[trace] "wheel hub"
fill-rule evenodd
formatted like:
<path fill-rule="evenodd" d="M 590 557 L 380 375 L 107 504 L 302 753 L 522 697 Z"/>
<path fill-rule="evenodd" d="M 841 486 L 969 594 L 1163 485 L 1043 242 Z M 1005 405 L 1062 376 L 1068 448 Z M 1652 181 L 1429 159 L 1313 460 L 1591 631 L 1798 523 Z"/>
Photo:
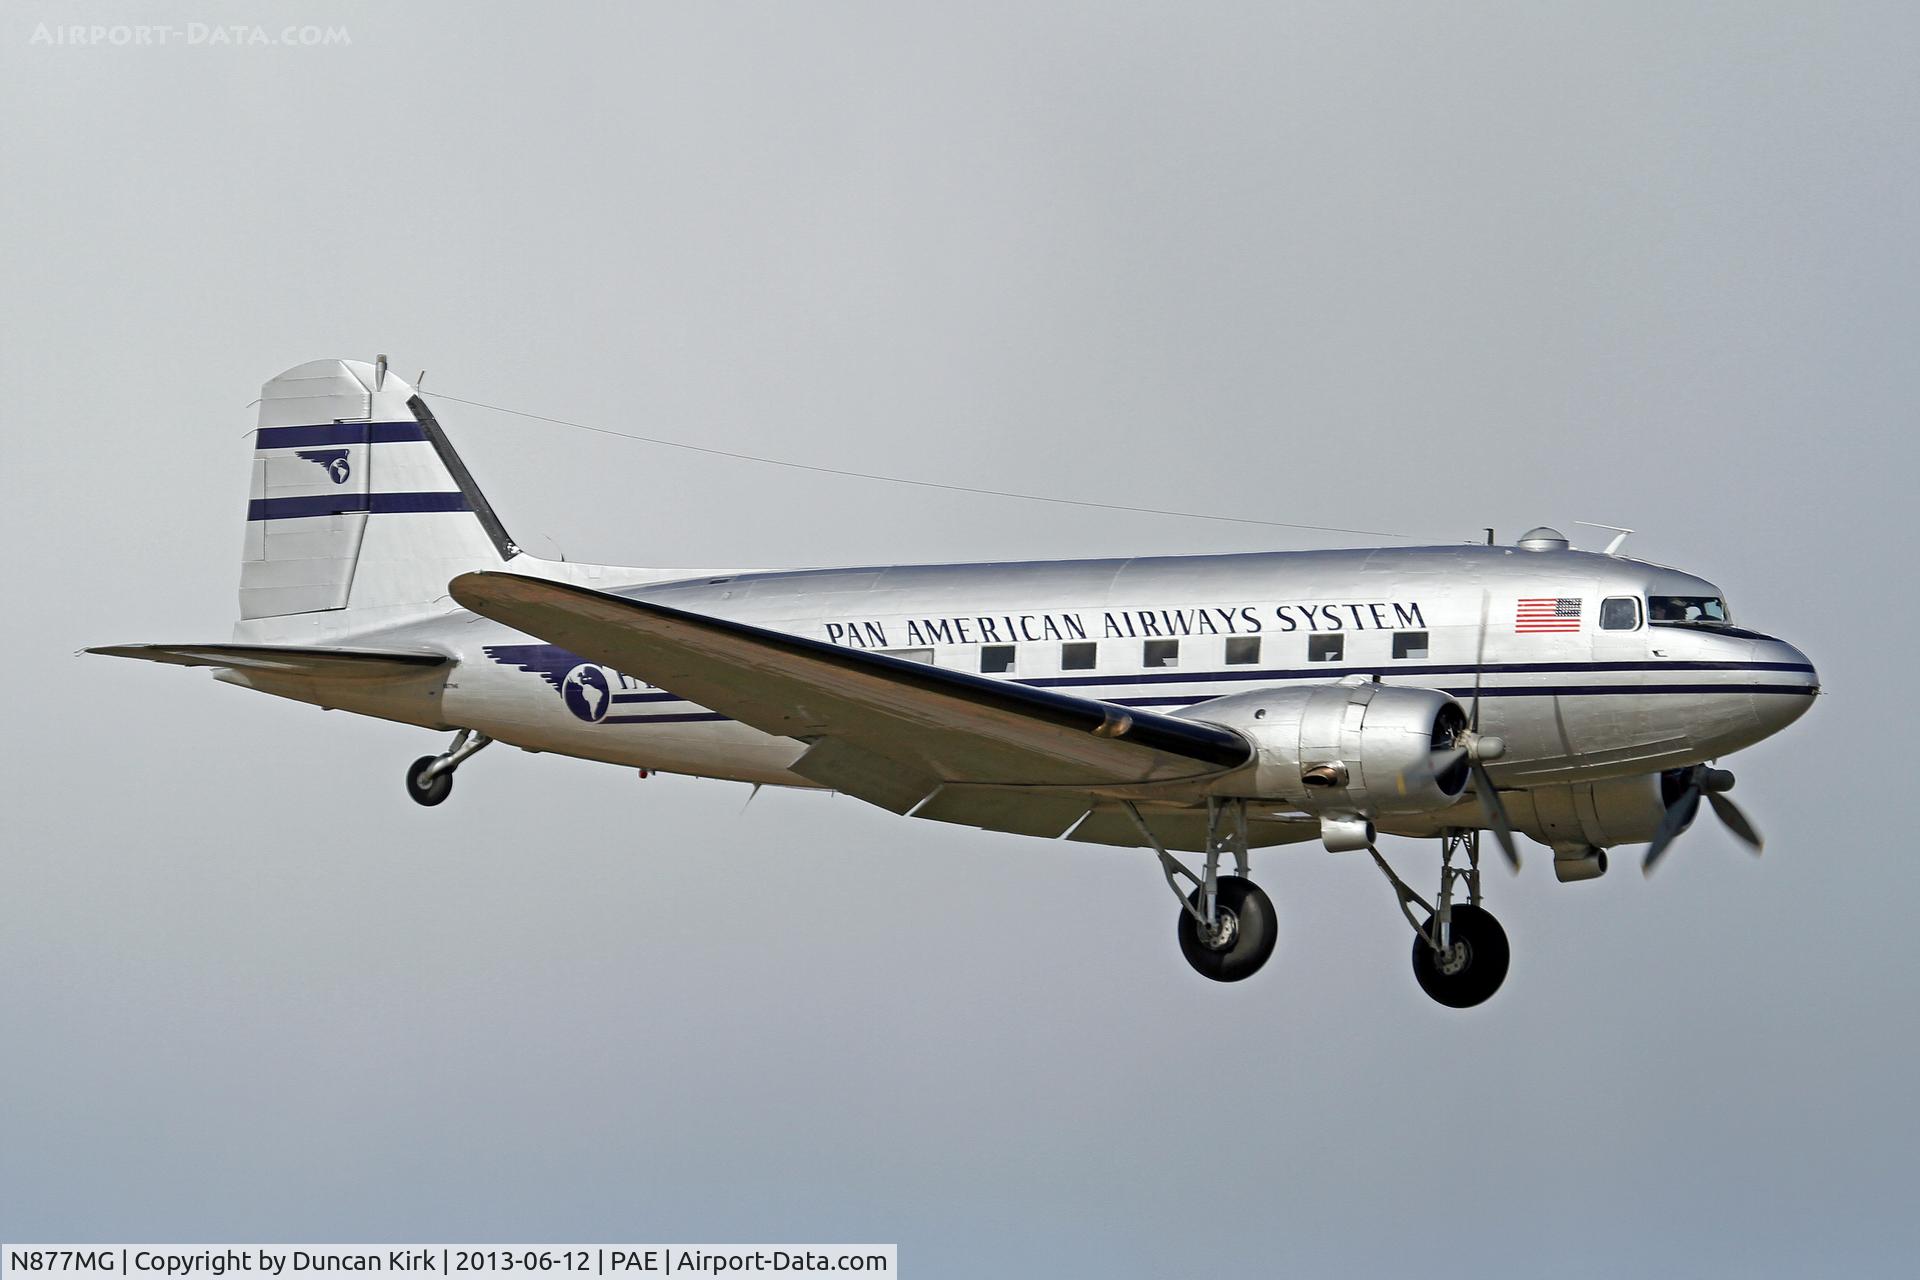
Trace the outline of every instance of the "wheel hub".
<path fill-rule="evenodd" d="M 1441 973 L 1447 976 L 1456 976 L 1467 969 L 1471 963 L 1471 947 L 1463 940 L 1455 940 L 1451 945 L 1438 951 L 1436 959 L 1437 967 Z"/>
<path fill-rule="evenodd" d="M 1197 927 L 1201 943 L 1210 950 L 1219 951 L 1230 949 L 1237 938 L 1239 927 L 1237 916 L 1233 911 L 1224 907 L 1216 907 L 1217 923 L 1212 926 L 1202 923 Z"/>

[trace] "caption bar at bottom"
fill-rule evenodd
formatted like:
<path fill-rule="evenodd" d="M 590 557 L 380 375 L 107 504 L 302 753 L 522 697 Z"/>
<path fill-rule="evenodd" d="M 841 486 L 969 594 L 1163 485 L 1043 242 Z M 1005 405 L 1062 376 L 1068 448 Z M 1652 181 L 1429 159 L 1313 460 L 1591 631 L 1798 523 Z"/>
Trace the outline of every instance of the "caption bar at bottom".
<path fill-rule="evenodd" d="M 74 1244 L 0 1244 L 0 1280 L 79 1274 L 108 1275 L 135 1280 L 207 1280 L 212 1277 L 309 1277 L 323 1273 L 400 1274 L 419 1277 L 578 1276 L 637 1277 L 676 1275 L 807 1274 L 897 1275 L 897 1244 L 526 1244 L 298 1245 L 256 1244 L 138 1245 Z"/>

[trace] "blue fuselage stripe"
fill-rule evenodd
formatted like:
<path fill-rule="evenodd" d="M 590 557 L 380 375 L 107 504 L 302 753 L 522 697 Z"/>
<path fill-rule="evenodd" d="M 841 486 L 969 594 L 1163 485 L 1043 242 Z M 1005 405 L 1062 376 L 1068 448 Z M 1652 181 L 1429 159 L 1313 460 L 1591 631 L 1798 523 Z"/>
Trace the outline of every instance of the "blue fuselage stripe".
<path fill-rule="evenodd" d="M 1483 686 L 1479 691 L 1482 697 L 1568 697 L 1646 695 L 1771 694 L 1813 696 L 1817 687 L 1809 683 L 1674 684 L 1631 685 Z M 723 721 L 730 717 L 712 712 L 607 716 L 602 723 L 653 724 Z M 1209 696 L 1118 697 L 1103 699 L 1118 705 L 1144 707 L 1183 707 L 1207 701 Z M 1655 669 L 1709 668 L 1719 670 L 1759 671 L 1770 670 L 1811 670 L 1794 664 L 1765 664 L 1675 663 L 1654 665 Z M 616 702 L 684 702 L 665 691 L 657 693 L 619 695 Z M 1470 686 L 1437 690 L 1460 699 L 1472 698 L 1475 689 Z M 1102 682 L 1117 684 L 1140 681 L 1140 677 L 1111 677 Z M 1563 664 L 1552 669 L 1566 671 L 1582 670 L 1582 664 Z M 1218 673 L 1189 673 L 1190 680 Z M 1592 664 L 1585 669 L 1609 669 L 1601 664 Z M 1512 669 L 1489 667 L 1489 671 Z"/>
<path fill-rule="evenodd" d="M 249 502 L 247 520 L 252 521 L 288 519 L 367 512 L 374 513 L 466 512 L 473 510 L 465 495 L 459 492 L 417 492 L 413 493 L 339 494 L 253 500 Z"/>
<path fill-rule="evenodd" d="M 262 427 L 256 433 L 256 449 L 392 443 L 426 441 L 428 437 L 422 424 L 411 421 L 396 422 L 353 422 L 300 426 Z"/>
<path fill-rule="evenodd" d="M 1772 671 L 1814 674 L 1814 667 L 1806 663 L 1666 660 L 1639 660 L 1631 661 L 1588 661 L 1443 665 L 1439 664 L 1346 666 L 1327 665 L 1294 669 L 1247 669 L 1211 671 L 1170 670 L 1123 676 L 1040 677 L 1024 682 L 1039 687 L 1094 686 L 1114 684 L 1199 683 L 1307 679 L 1330 681 L 1351 675 L 1392 676 L 1473 675 L 1477 670 L 1485 674 L 1534 674 L 1588 672 L 1711 671 L 1753 672 Z"/>
<path fill-rule="evenodd" d="M 1809 696 L 1814 693 L 1813 686 L 1801 684 L 1660 684 L 1656 685 L 1590 685 L 1482 687 L 1479 692 L 1484 697 L 1571 697 L 1625 695 L 1717 694 L 1783 694 Z M 1120 705 L 1148 707 L 1193 705 L 1208 699 L 1188 696 L 1163 696 L 1159 697 L 1123 697 L 1108 699 Z M 1469 686 L 1460 688 L 1438 688 L 1437 691 L 1462 700 L 1471 699 L 1475 690 Z"/>

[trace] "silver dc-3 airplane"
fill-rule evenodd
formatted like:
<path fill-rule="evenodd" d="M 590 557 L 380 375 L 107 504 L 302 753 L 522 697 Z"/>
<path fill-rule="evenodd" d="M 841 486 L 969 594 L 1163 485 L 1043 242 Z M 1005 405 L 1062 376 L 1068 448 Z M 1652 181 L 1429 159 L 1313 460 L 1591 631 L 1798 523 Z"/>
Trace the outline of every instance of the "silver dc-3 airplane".
<path fill-rule="evenodd" d="M 269 694 L 454 734 L 450 746 L 407 770 L 406 792 L 424 806 L 446 801 L 457 769 L 492 741 L 646 770 L 842 792 L 901 814 L 1010 833 L 1152 850 L 1179 903 L 1177 939 L 1192 968 L 1214 981 L 1240 981 L 1263 967 L 1278 936 L 1274 903 L 1249 877 L 1249 849 L 1305 841 L 1372 855 L 1413 929 L 1412 963 L 1420 987 L 1444 1006 L 1476 1006 L 1501 986 L 1510 958 L 1504 929 L 1481 904 L 1480 835 L 1485 830 L 1517 869 L 1516 833 L 1545 845 L 1563 882 L 1603 875 L 1610 847 L 1646 843 L 1649 870 L 1707 803 L 1734 835 L 1758 850 L 1761 838 L 1726 794 L 1733 777 L 1708 763 L 1779 732 L 1806 712 L 1819 688 L 1815 668 L 1792 644 L 1733 625 L 1720 588 L 1697 576 L 1612 554 L 1576 552 L 1552 529 L 1533 529 L 1515 546 L 1476 545 L 765 572 L 675 572 L 537 560 L 512 542 L 422 397 L 379 362 L 308 362 L 269 381 L 262 391 L 235 632 L 230 643 L 109 646 L 89 652 L 214 669 L 217 679 Z M 1441 877 L 1432 903 L 1405 884 L 1374 847 L 1381 833 L 1438 840 Z"/>

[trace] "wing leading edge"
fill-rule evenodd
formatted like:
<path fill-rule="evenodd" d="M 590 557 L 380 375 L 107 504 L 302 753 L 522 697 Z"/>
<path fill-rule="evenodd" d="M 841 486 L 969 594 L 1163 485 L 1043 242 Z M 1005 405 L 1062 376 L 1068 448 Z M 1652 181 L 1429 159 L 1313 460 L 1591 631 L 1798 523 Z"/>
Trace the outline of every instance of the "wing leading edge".
<path fill-rule="evenodd" d="M 1251 759 L 1251 745 L 1231 729 L 949 670 L 551 581 L 502 572 L 478 572 L 454 578 L 449 591 L 463 607 L 638 678 L 761 730 L 811 744 L 793 768 L 803 776 L 904 814 L 948 784 L 1020 788 L 1038 796 L 1197 778 L 1236 768 Z"/>

